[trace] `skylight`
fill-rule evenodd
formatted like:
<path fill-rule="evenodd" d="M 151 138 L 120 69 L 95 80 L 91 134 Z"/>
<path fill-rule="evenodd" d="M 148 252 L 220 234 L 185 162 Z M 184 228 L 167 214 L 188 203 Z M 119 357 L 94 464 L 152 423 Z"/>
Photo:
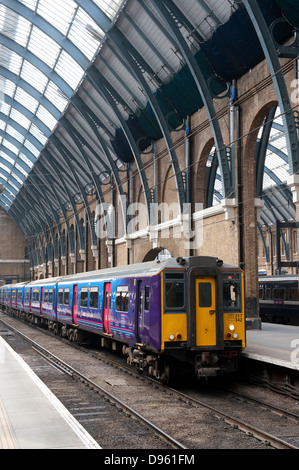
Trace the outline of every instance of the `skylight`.
<path fill-rule="evenodd" d="M 4 71 L 0 76 L 0 108 L 2 117 L 0 127 L 3 136 L 7 134 L 11 138 L 0 140 L 0 156 L 9 153 L 9 159 L 14 161 L 15 166 L 19 171 L 18 175 L 12 174 L 13 180 L 22 184 L 21 176 L 27 177 L 28 173 L 24 168 L 24 163 L 31 168 L 56 126 L 59 118 L 66 109 L 70 99 L 84 78 L 85 70 L 97 54 L 105 34 L 88 12 L 88 5 L 74 0 L 19 0 L 14 3 L 20 5 L 19 12 L 15 6 L 0 5 L 0 32 L 5 39 L 0 46 L 0 61 Z M 93 2 L 113 20 L 124 0 L 97 0 Z M 16 160 L 10 158 L 14 155 Z"/>

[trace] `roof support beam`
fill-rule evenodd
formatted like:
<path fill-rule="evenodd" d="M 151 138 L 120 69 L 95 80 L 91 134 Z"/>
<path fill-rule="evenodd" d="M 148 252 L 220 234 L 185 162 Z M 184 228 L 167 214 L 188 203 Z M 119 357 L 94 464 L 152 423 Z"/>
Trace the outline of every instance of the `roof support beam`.
<path fill-rule="evenodd" d="M 226 151 L 226 147 L 223 140 L 220 125 L 217 116 L 210 90 L 202 73 L 192 53 L 184 39 L 174 19 L 176 8 L 172 0 L 152 0 L 152 2 L 168 26 L 171 33 L 176 44 L 184 58 L 188 66 L 200 93 L 209 118 L 211 128 L 213 133 L 215 146 L 217 151 L 218 161 L 221 175 L 223 183 L 224 197 L 233 197 L 234 193 L 231 174 L 228 161 L 228 157 Z"/>
<path fill-rule="evenodd" d="M 96 89 L 110 106 L 118 119 L 130 146 L 138 169 L 145 196 L 148 213 L 148 218 L 150 221 L 150 207 L 152 200 L 152 196 L 149 187 L 142 160 L 141 161 L 140 151 L 125 120 L 120 111 L 115 100 L 122 101 L 121 97 L 118 98 L 118 94 L 117 93 L 101 74 L 99 70 L 95 67 L 91 67 L 88 71 L 88 78 Z"/>
<path fill-rule="evenodd" d="M 259 6 L 256 0 L 243 0 L 244 5 L 248 13 L 259 39 L 268 64 L 277 96 L 278 101 L 281 111 L 284 124 L 288 150 L 289 160 L 290 174 L 298 173 L 299 169 L 299 145 L 294 117 L 292 107 L 290 101 L 288 92 L 273 39 Z"/>
<path fill-rule="evenodd" d="M 175 178 L 178 194 L 178 198 L 181 210 L 183 213 L 183 206 L 186 201 L 186 197 L 183 179 L 181 170 L 179 166 L 178 159 L 174 147 L 167 121 L 144 75 L 140 69 L 139 59 L 139 55 L 137 52 L 122 34 L 119 30 L 113 30 L 109 33 L 108 38 L 112 43 L 125 58 L 133 74 L 145 92 L 158 122 L 164 138 L 167 147 Z M 145 66 L 145 70 L 149 67 Z"/>
<path fill-rule="evenodd" d="M 269 112 L 265 119 L 265 123 L 263 127 L 262 135 L 261 140 L 257 143 L 256 152 L 257 150 L 256 159 L 256 196 L 261 198 L 263 190 L 263 177 L 265 165 L 266 154 L 271 130 L 274 117 L 276 112 L 277 106 L 274 106 Z"/>

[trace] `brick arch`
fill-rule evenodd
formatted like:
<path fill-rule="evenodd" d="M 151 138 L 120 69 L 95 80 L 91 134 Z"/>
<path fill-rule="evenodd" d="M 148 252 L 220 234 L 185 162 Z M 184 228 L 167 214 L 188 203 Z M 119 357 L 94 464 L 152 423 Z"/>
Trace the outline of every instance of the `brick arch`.
<path fill-rule="evenodd" d="M 206 167 L 207 161 L 212 149 L 214 145 L 214 139 L 210 138 L 203 147 L 203 148 L 199 156 L 198 162 L 196 168 L 193 186 L 194 203 L 203 203 L 203 208 L 207 208 L 207 188 Z"/>
<path fill-rule="evenodd" d="M 148 251 L 144 257 L 142 261 L 143 262 L 151 261 L 155 260 L 159 253 L 160 253 L 167 248 L 164 247 L 157 247 Z"/>

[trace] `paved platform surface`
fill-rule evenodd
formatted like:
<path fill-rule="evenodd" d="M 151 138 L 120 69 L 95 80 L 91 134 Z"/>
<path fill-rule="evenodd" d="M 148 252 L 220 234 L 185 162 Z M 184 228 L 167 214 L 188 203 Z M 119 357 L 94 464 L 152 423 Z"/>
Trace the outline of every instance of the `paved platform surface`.
<path fill-rule="evenodd" d="M 299 371 L 299 326 L 289 326 L 266 323 L 262 323 L 262 330 L 247 330 L 246 334 L 247 338 L 247 345 L 245 349 L 242 353 L 243 356 L 260 361 L 267 362 Z"/>
<path fill-rule="evenodd" d="M 4 340 L 0 335 L 0 449 L 95 449 L 100 447 L 63 405 L 43 383 L 18 354 Z"/>

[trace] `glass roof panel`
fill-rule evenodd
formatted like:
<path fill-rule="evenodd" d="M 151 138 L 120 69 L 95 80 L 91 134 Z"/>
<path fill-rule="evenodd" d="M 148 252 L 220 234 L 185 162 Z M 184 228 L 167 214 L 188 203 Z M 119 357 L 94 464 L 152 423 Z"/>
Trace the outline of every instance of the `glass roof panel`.
<path fill-rule="evenodd" d="M 8 173 L 10 173 L 10 168 L 9 168 L 2 163 L 0 161 L 0 168 L 1 168 L 7 172 Z"/>
<path fill-rule="evenodd" d="M 0 61 L 1 65 L 9 70 L 13 73 L 17 75 L 19 75 L 19 74 L 23 60 L 23 58 L 2 44 L 0 46 Z"/>
<path fill-rule="evenodd" d="M 50 81 L 47 86 L 45 90 L 44 95 L 60 112 L 64 111 L 68 104 L 68 100 L 67 98 L 61 90 L 56 86 L 54 82 Z"/>
<path fill-rule="evenodd" d="M 64 113 L 71 97 L 83 79 L 85 71 L 78 62 L 85 56 L 85 68 L 91 64 L 100 47 L 105 34 L 88 13 L 89 2 L 84 2 L 83 8 L 74 0 L 14 0 L 8 7 L 0 3 L 0 30 L 4 39 L 0 47 L 0 60 L 1 66 L 16 76 L 12 79 L 6 78 L 6 74 L 0 75 L 0 110 L 2 114 L 0 121 L 0 160 L 5 167 L 5 160 L 17 170 L 8 181 L 17 193 L 23 182 L 21 176 L 28 177 L 27 169 L 22 169 L 22 161 L 31 169 L 35 160 L 39 158 L 41 150 L 57 125 L 57 115 Z M 95 4 L 113 21 L 125 0 L 94 0 Z M 15 197 L 8 186 L 7 194 L 3 194 L 3 203 L 9 207 Z M 54 117 L 47 107 L 47 101 L 59 111 Z M 65 45 L 69 46 L 71 41 L 73 49 L 79 51 L 70 55 Z M 51 33 L 54 27 L 58 31 L 56 35 Z M 26 7 L 28 15 L 22 14 Z M 18 5 L 24 7 L 18 11 Z M 44 64 L 41 68 L 40 63 Z"/>
<path fill-rule="evenodd" d="M 52 132 L 57 123 L 57 121 L 52 115 L 44 106 L 40 105 L 38 108 L 36 115 Z"/>
<path fill-rule="evenodd" d="M 38 3 L 36 12 L 48 21 L 52 25 L 57 29 L 63 34 L 66 35 L 70 24 L 76 11 L 77 5 L 73 0 L 63 0 L 63 2 L 60 0 L 40 0 Z"/>
<path fill-rule="evenodd" d="M 10 117 L 25 129 L 28 130 L 30 126 L 31 122 L 31 121 L 20 112 L 17 110 L 13 108 L 12 108 L 10 113 Z"/>
<path fill-rule="evenodd" d="M 9 125 L 7 125 L 6 130 L 6 132 L 19 142 L 21 142 L 21 144 L 24 140 L 24 135 L 23 135 L 19 132 L 13 127 Z"/>
<path fill-rule="evenodd" d="M 35 11 L 37 2 L 39 1 L 37 0 L 19 0 L 20 4 L 21 3 L 30 9 L 34 11 Z"/>
<path fill-rule="evenodd" d="M 75 90 L 79 84 L 83 76 L 84 72 L 80 65 L 65 51 L 62 51 L 56 65 L 55 66 L 54 70 Z"/>
<path fill-rule="evenodd" d="M 9 115 L 11 108 L 12 107 L 4 102 L 2 102 L 1 105 L 1 113 L 7 116 Z"/>
<path fill-rule="evenodd" d="M 11 172 L 12 176 L 16 179 L 16 181 L 22 185 L 23 183 L 23 181 L 18 177 L 20 176 L 16 175 L 13 171 Z"/>
<path fill-rule="evenodd" d="M 48 78 L 36 67 L 26 60 L 24 60 L 24 61 L 20 76 L 27 82 L 41 93 L 43 93 L 43 92 L 48 81 Z"/>
<path fill-rule="evenodd" d="M 113 20 L 123 2 L 123 0 L 93 0 L 93 1 L 101 10 L 105 12 L 108 17 L 112 20 Z"/>
<path fill-rule="evenodd" d="M 7 161 L 11 164 L 14 164 L 14 159 L 13 159 L 6 154 L 5 152 L 1 151 L 0 154 L 1 158 Z"/>
<path fill-rule="evenodd" d="M 21 104 L 33 113 L 35 113 L 38 106 L 38 101 L 34 98 L 28 93 L 20 87 L 18 87 L 15 94 L 15 100 Z"/>
<path fill-rule="evenodd" d="M 29 33 L 31 28 L 31 24 L 29 21 L 12 10 L 3 5 L 0 5 L 0 29 L 2 34 L 8 37 L 16 42 L 23 47 L 25 47 L 27 43 Z"/>
<path fill-rule="evenodd" d="M 91 60 L 99 47 L 99 41 L 103 39 L 104 33 L 97 25 L 89 15 L 83 10 L 79 8 L 77 13 L 71 26 L 68 37 L 86 56 L 88 58 Z"/>
<path fill-rule="evenodd" d="M 55 64 L 61 48 L 53 39 L 51 39 L 49 35 L 44 33 L 37 27 L 33 26 L 32 30 L 28 44 L 28 49 L 50 67 L 52 68 Z"/>
<path fill-rule="evenodd" d="M 16 162 L 15 166 L 17 170 L 19 170 L 26 178 L 28 175 L 28 174 L 22 166 L 21 166 L 17 163 Z"/>
<path fill-rule="evenodd" d="M 47 138 L 35 124 L 31 124 L 29 131 L 32 135 L 44 145 L 46 144 Z"/>
<path fill-rule="evenodd" d="M 38 149 L 27 139 L 26 139 L 24 143 L 24 147 L 28 149 L 31 153 L 32 154 L 33 154 L 37 159 L 40 153 Z"/>
<path fill-rule="evenodd" d="M 26 163 L 28 167 L 32 168 L 34 164 L 33 163 L 24 153 L 20 152 L 19 157 L 20 159 Z"/>
<path fill-rule="evenodd" d="M 18 148 L 6 139 L 3 139 L 2 145 L 4 146 L 13 153 L 17 155 L 18 153 Z"/>
<path fill-rule="evenodd" d="M 2 90 L 3 88 L 3 93 L 8 96 L 13 97 L 17 85 L 10 80 L 0 75 Z"/>
<path fill-rule="evenodd" d="M 10 179 L 9 184 L 17 191 L 19 191 L 19 187 L 17 187 Z"/>

